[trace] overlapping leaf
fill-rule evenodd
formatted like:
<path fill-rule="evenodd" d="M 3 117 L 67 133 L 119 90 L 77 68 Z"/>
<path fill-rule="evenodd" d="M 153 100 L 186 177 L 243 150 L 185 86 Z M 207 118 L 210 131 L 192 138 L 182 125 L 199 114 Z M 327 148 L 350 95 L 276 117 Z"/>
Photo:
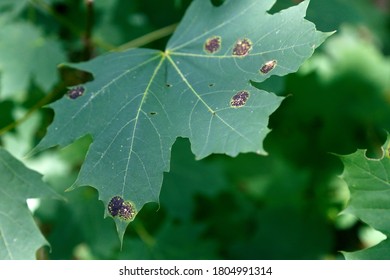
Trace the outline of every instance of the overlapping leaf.
<path fill-rule="evenodd" d="M 314 24 L 304 20 L 308 1 L 277 14 L 271 15 L 266 12 L 274 4 L 274 0 L 259 1 L 255 0 L 227 1 L 220 7 L 213 7 L 209 0 L 195 0 L 164 51 L 145 49 L 134 49 L 118 53 L 110 53 L 85 63 L 70 65 L 93 74 L 95 80 L 82 86 L 85 90 L 81 96 L 75 99 L 65 98 L 53 104 L 56 116 L 46 136 L 38 146 L 39 150 L 55 145 L 63 146 L 86 134 L 93 136 L 93 141 L 74 187 L 90 185 L 98 189 L 100 198 L 107 205 L 111 198 L 118 195 L 132 202 L 139 211 L 145 203 L 152 201 L 157 202 L 164 173 L 169 170 L 170 154 L 171 147 L 177 137 L 186 137 L 190 139 L 193 152 L 199 160 L 213 153 L 224 153 L 234 156 L 242 152 L 255 152 L 266 155 L 262 143 L 269 130 L 267 126 L 269 116 L 279 105 L 282 99 L 272 94 L 252 87 L 250 80 L 260 82 L 272 75 L 284 75 L 295 71 L 329 35 L 316 31 Z M 120 237 L 124 232 L 128 222 L 115 219 Z M 240 93 L 237 101 L 232 97 Z"/>
<path fill-rule="evenodd" d="M 383 158 L 379 160 L 370 159 L 365 156 L 365 151 L 359 150 L 353 154 L 340 157 L 344 164 L 344 170 L 343 177 L 347 183 L 351 194 L 349 204 L 344 212 L 352 214 L 374 228 L 389 236 L 390 232 L 390 172 L 389 139 L 383 149 Z M 390 259 L 390 241 L 387 239 L 375 246 L 364 250 L 350 253 L 344 252 L 344 256 L 348 259 L 382 259 L 386 260 Z"/>
<path fill-rule="evenodd" d="M 47 243 L 37 227 L 27 206 L 26 200 L 29 198 L 60 198 L 52 189 L 41 180 L 41 176 L 35 172 L 28 169 L 8 153 L 4 149 L 0 148 L 0 259 L 35 259 L 36 250 Z"/>

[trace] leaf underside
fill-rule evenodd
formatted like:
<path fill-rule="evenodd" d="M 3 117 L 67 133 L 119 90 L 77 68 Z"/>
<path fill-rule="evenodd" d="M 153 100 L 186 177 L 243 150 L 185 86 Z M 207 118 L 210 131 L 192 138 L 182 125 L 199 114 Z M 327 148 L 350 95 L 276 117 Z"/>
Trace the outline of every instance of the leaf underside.
<path fill-rule="evenodd" d="M 67 65 L 93 74 L 94 80 L 82 86 L 86 90 L 80 97 L 73 99 L 65 97 L 51 105 L 56 116 L 45 137 L 38 146 L 38 151 L 56 145 L 64 146 L 89 133 L 93 140 L 74 187 L 89 185 L 99 190 L 100 199 L 107 205 L 112 197 L 119 196 L 133 203 L 139 211 L 146 202 L 158 202 L 164 172 L 169 172 L 171 148 L 177 137 L 189 138 L 192 150 L 198 160 L 214 153 L 224 153 L 231 156 L 246 152 L 265 154 L 262 143 L 269 130 L 267 126 L 269 117 L 280 105 L 282 98 L 251 86 L 251 81 L 261 82 L 273 75 L 281 76 L 295 71 L 329 35 L 316 30 L 314 25 L 304 19 L 308 1 L 273 15 L 266 13 L 276 1 L 272 0 L 254 0 L 226 1 L 222 6 L 214 7 L 209 0 L 195 0 L 191 5 L 181 23 L 169 41 L 165 51 L 146 49 L 133 49 L 123 52 L 106 54 L 88 62 Z M 115 218 L 120 238 L 122 237 L 128 222 Z"/>
<path fill-rule="evenodd" d="M 5 150 L 0 147 L 0 259 L 4 260 L 35 259 L 36 250 L 45 245 L 49 245 L 38 229 L 30 212 L 25 201 L 29 198 L 60 198 L 52 189 L 41 180 L 41 175 L 33 171 L 28 169 L 19 161 L 13 157 Z"/>
<path fill-rule="evenodd" d="M 387 142 L 383 147 L 383 156 L 380 160 L 374 159 L 370 159 L 365 156 L 365 151 L 359 150 L 353 154 L 340 157 L 344 165 L 344 172 L 342 176 L 347 183 L 351 194 L 350 200 L 348 206 L 344 211 L 357 217 L 365 223 L 388 236 L 390 233 L 390 173 L 389 140 L 389 136 Z M 390 241 L 386 239 L 377 245 L 366 249 L 355 252 L 343 252 L 346 259 L 365 259 L 376 260 L 381 259 L 386 260 L 390 260 Z"/>

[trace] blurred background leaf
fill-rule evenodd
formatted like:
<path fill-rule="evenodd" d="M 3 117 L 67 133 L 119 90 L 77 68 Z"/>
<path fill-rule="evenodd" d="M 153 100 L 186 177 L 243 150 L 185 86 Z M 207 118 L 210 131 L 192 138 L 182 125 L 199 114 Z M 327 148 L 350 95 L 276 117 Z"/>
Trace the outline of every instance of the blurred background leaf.
<path fill-rule="evenodd" d="M 344 252 L 346 259 L 367 259 L 378 260 L 376 259 L 388 260 L 390 256 L 388 248 L 390 247 L 389 241 L 386 237 L 390 234 L 389 221 L 390 217 L 389 213 L 390 197 L 390 182 L 389 178 L 390 174 L 389 145 L 389 138 L 383 148 L 383 154 L 381 159 L 371 159 L 367 158 L 364 150 L 359 150 L 352 154 L 340 157 L 345 167 L 343 174 L 343 178 L 348 184 L 349 189 L 351 193 L 351 198 L 347 208 L 343 211 L 357 217 L 373 228 L 383 233 L 381 243 L 371 247 L 372 243 L 369 248 L 355 252 Z"/>
<path fill-rule="evenodd" d="M 23 100 L 26 96 L 31 80 L 44 91 L 49 91 L 58 80 L 57 65 L 65 60 L 65 55 L 62 50 L 60 44 L 52 39 L 44 38 L 39 30 L 33 24 L 20 22 L 19 23 L 7 24 L 1 26 L 0 33 L 0 66 L 1 82 L 0 95 L 1 99 L 7 99 L 11 97 L 15 100 L 19 99 Z"/>
<path fill-rule="evenodd" d="M 48 245 L 44 237 L 40 232 L 27 206 L 27 199 L 38 198 L 59 199 L 61 196 L 57 194 L 46 184 L 41 179 L 42 176 L 33 171 L 28 169 L 5 150 L 0 147 L 0 191 L 1 189 L 0 204 L 0 259 L 12 260 L 35 259 L 37 250 L 42 246 Z"/>

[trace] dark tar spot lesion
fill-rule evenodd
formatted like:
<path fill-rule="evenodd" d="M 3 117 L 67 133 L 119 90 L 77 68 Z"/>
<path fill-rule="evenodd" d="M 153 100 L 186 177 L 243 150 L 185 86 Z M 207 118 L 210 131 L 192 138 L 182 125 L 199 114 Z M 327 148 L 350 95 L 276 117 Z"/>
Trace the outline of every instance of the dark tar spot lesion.
<path fill-rule="evenodd" d="M 231 99 L 230 102 L 230 106 L 234 108 L 238 108 L 244 106 L 249 98 L 250 94 L 249 92 L 245 90 L 240 90 L 242 91 L 238 91 Z"/>
<path fill-rule="evenodd" d="M 71 99 L 75 99 L 79 97 L 84 94 L 85 90 L 85 88 L 81 86 L 77 86 L 77 87 L 72 88 L 68 90 L 67 94 Z"/>
<path fill-rule="evenodd" d="M 232 54 L 235 56 L 238 56 L 243 57 L 249 54 L 249 53 L 252 48 L 252 44 L 251 40 L 247 38 L 242 38 L 244 39 L 238 39 L 233 48 Z"/>
<path fill-rule="evenodd" d="M 120 196 L 114 196 L 110 201 L 107 208 L 109 213 L 113 217 L 118 217 L 126 221 L 131 220 L 135 217 L 136 211 L 134 206 L 131 202 L 127 201 L 126 201 Z"/>
<path fill-rule="evenodd" d="M 108 205 L 108 212 L 114 217 L 118 215 L 119 211 L 122 206 L 124 202 L 123 198 L 122 198 L 119 196 L 114 196 L 110 201 Z"/>
<path fill-rule="evenodd" d="M 275 60 L 270 60 L 263 64 L 259 71 L 263 74 L 266 74 L 273 70 L 276 66 L 277 65 L 277 61 Z"/>
<path fill-rule="evenodd" d="M 205 43 L 204 46 L 204 51 L 209 54 L 213 54 L 217 52 L 221 49 L 222 39 L 220 36 L 213 36 L 215 37 L 208 38 Z"/>
<path fill-rule="evenodd" d="M 134 207 L 130 202 L 126 201 L 125 201 L 122 206 L 120 210 L 119 211 L 119 218 L 120 218 L 127 221 L 128 220 L 130 220 L 134 218 L 136 212 L 135 211 Z"/>

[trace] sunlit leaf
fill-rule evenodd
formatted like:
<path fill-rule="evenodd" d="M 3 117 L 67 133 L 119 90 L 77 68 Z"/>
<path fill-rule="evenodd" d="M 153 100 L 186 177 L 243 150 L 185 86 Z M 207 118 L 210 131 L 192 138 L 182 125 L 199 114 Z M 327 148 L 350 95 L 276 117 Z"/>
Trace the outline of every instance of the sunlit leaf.
<path fill-rule="evenodd" d="M 165 51 L 146 49 L 133 49 L 123 52 L 107 54 L 90 61 L 69 66 L 93 73 L 94 81 L 85 84 L 76 96 L 72 94 L 53 104 L 56 116 L 46 136 L 38 146 L 37 150 L 56 145 L 64 146 L 88 133 L 94 138 L 74 187 L 90 185 L 99 190 L 99 197 L 107 206 L 113 197 L 119 196 L 138 212 L 146 202 L 158 202 L 164 172 L 169 171 L 171 147 L 177 137 L 190 138 L 192 151 L 199 160 L 213 153 L 224 153 L 231 156 L 246 152 L 254 152 L 265 155 L 263 141 L 268 132 L 268 118 L 279 106 L 283 99 L 269 92 L 253 88 L 250 81 L 262 82 L 273 74 L 281 76 L 295 71 L 329 35 L 316 31 L 314 24 L 303 19 L 309 2 L 305 1 L 296 6 L 273 15 L 266 13 L 274 4 L 274 0 L 258 1 L 254 0 L 226 1 L 220 7 L 214 7 L 209 0 L 197 0 L 192 3 L 184 18 L 169 42 Z M 123 219 L 113 211 L 120 238 L 131 218 Z"/>

